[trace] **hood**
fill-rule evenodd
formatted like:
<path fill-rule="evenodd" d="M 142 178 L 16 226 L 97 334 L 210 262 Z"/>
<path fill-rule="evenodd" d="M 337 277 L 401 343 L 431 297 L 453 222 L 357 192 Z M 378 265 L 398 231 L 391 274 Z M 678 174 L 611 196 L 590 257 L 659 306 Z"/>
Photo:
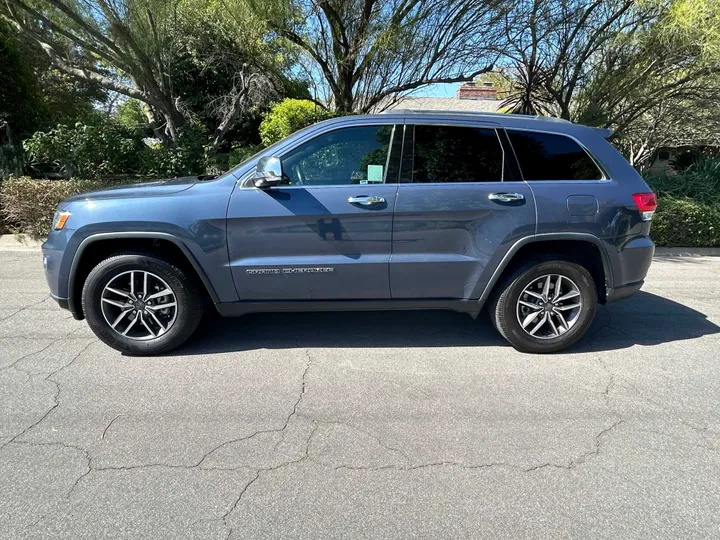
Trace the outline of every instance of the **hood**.
<path fill-rule="evenodd" d="M 183 191 L 192 187 L 195 183 L 199 181 L 197 176 L 191 176 L 134 184 L 122 185 L 89 192 L 69 197 L 65 202 L 106 199 L 163 196 Z"/>

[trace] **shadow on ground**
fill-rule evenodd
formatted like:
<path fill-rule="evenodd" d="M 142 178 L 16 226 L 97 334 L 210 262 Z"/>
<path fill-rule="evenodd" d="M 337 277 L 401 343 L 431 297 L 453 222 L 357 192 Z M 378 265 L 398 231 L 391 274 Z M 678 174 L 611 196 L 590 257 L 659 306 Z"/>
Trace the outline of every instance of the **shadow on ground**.
<path fill-rule="evenodd" d="M 189 355 L 259 349 L 274 349 L 306 347 L 353 348 L 414 347 L 509 346 L 498 334 L 484 312 L 476 321 L 464 314 L 442 311 L 386 311 L 380 312 L 272 313 L 252 314 L 233 319 L 213 318 L 206 320 L 190 342 L 171 354 Z M 720 327 L 708 320 L 704 314 L 681 304 L 650 293 L 639 292 L 630 299 L 598 308 L 597 316 L 587 335 L 567 352 L 590 352 L 621 349 L 637 344 L 652 345 L 695 338 L 720 332 Z"/>

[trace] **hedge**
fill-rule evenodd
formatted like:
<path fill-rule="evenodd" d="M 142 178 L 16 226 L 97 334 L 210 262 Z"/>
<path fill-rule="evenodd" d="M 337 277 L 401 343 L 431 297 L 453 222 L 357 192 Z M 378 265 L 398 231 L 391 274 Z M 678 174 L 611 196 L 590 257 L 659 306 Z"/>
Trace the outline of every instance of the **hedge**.
<path fill-rule="evenodd" d="M 720 247 L 720 159 L 701 159 L 683 170 L 674 174 L 650 176 L 645 179 L 658 197 L 658 208 L 652 222 L 651 235 L 657 245 L 671 247 Z"/>
<path fill-rule="evenodd" d="M 651 236 L 656 245 L 668 247 L 720 247 L 720 210 L 716 204 L 707 204 L 688 198 L 659 197 L 657 210 L 652 221 Z"/>
<path fill-rule="evenodd" d="M 115 185 L 140 182 L 139 178 L 117 177 L 111 179 L 89 180 L 36 180 L 25 177 L 3 180 L 0 189 L 0 217 L 6 232 L 13 232 L 26 234 L 34 238 L 46 236 L 51 226 L 51 221 L 57 206 L 60 202 L 70 196 Z"/>
<path fill-rule="evenodd" d="M 62 200 L 73 195 L 118 184 L 139 182 L 138 178 L 118 178 L 98 180 L 34 180 L 23 177 L 4 181 L 0 188 L 0 217 L 4 217 L 0 222 L 0 232 L 4 221 L 7 231 L 23 233 L 35 237 L 45 236 L 51 227 L 51 220 L 55 209 Z M 720 210 L 717 204 L 704 203 L 685 197 L 676 197 L 660 195 L 658 208 L 652 222 L 651 235 L 657 245 L 671 247 L 720 247 Z"/>

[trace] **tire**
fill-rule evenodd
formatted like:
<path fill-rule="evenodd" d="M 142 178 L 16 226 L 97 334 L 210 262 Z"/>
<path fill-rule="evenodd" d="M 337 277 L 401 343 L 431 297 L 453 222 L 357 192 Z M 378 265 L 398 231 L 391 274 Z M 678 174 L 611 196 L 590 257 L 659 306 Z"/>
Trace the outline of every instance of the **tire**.
<path fill-rule="evenodd" d="M 581 265 L 566 260 L 554 259 L 541 261 L 535 260 L 524 263 L 499 286 L 489 305 L 489 314 L 494 325 L 501 335 L 518 351 L 532 353 L 552 353 L 565 349 L 580 340 L 594 320 L 597 303 L 597 291 L 595 283 L 589 271 Z M 546 301 L 542 299 L 547 281 L 547 276 L 551 277 Z M 552 305 L 559 276 L 560 278 L 560 293 Z M 538 310 L 537 305 L 545 306 Z M 541 324 L 546 315 L 546 322 Z"/>
<path fill-rule="evenodd" d="M 82 308 L 89 326 L 98 338 L 114 349 L 133 355 L 151 355 L 165 353 L 184 343 L 195 331 L 202 317 L 203 309 L 203 299 L 195 281 L 175 265 L 155 255 L 144 253 L 119 253 L 99 263 L 90 273 L 85 281 L 82 292 Z M 130 326 L 125 336 L 123 330 Z M 143 304 L 143 296 L 149 300 Z"/>

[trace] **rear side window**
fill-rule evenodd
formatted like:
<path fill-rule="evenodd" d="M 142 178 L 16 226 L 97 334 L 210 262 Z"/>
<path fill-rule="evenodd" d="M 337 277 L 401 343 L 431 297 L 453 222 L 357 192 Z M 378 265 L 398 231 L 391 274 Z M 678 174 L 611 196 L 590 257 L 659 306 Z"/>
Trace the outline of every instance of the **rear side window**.
<path fill-rule="evenodd" d="M 414 143 L 412 173 L 414 183 L 484 182 L 502 182 L 503 152 L 494 129 L 452 126 L 416 125 L 414 129 Z"/>
<path fill-rule="evenodd" d="M 506 130 L 512 144 L 525 180 L 530 181 L 559 180 L 597 180 L 602 179 L 603 175 L 593 160 L 578 143 L 569 137 L 561 135 L 536 132 Z"/>

